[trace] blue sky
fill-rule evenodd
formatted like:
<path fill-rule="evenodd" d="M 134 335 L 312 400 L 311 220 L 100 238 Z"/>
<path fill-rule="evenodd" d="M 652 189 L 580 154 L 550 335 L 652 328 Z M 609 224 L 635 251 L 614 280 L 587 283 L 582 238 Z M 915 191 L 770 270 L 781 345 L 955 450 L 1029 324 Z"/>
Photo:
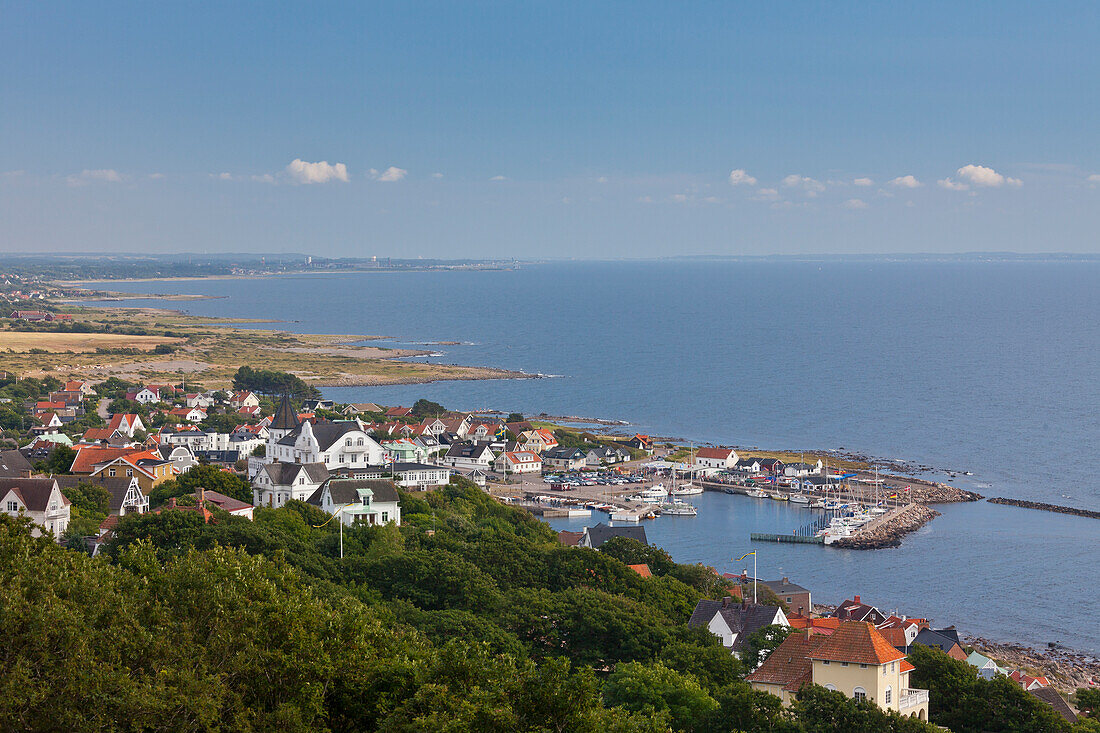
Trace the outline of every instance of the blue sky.
<path fill-rule="evenodd" d="M 496 257 L 637 257 L 679 254 L 1014 251 L 1096 252 L 1100 215 L 1100 53 L 1100 5 L 1093 3 L 726 3 L 678 3 L 100 3 L 0 2 L 0 251 L 298 251 L 326 255 Z"/>

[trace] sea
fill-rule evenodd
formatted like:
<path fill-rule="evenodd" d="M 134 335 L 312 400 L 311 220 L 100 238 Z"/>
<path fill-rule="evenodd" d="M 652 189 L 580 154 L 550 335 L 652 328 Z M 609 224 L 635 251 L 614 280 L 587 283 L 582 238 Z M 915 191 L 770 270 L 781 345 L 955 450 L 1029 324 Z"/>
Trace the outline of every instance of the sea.
<path fill-rule="evenodd" d="M 105 283 L 104 287 L 125 292 L 213 296 L 193 301 L 136 300 L 114 305 L 178 308 L 193 315 L 277 319 L 276 327 L 296 332 L 380 335 L 373 345 L 418 348 L 433 352 L 419 360 L 519 370 L 542 378 L 324 389 L 325 396 L 341 401 L 409 405 L 422 396 L 454 409 L 539 413 L 623 421 L 622 433 L 639 432 L 697 442 L 774 449 L 833 449 L 935 467 L 923 475 L 981 493 L 1100 510 L 1100 484 L 1093 461 L 1100 461 L 1100 260 L 896 259 L 837 260 L 690 260 L 547 263 L 502 270 L 412 271 L 288 275 L 267 278 Z M 1100 656 L 1100 520 L 977 502 L 936 507 L 943 515 L 905 539 L 901 548 L 859 552 L 804 545 L 752 545 L 749 532 L 788 532 L 812 520 L 810 509 L 710 492 L 696 498 L 698 517 L 663 517 L 644 524 L 651 543 L 665 547 L 678 562 L 703 562 L 725 572 L 747 569 L 732 559 L 756 548 L 759 577 L 787 578 L 810 589 L 816 602 L 837 603 L 858 593 L 865 602 L 989 638 L 1033 644 L 1059 643 Z M 551 521 L 553 528 L 575 528 L 601 521 L 600 517 Z"/>

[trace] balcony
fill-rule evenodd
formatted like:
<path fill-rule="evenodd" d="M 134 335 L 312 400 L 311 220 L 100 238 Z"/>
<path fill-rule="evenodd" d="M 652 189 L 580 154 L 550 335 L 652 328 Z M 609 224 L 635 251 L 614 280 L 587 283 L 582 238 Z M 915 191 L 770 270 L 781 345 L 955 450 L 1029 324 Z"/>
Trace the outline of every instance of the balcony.
<path fill-rule="evenodd" d="M 898 703 L 899 709 L 903 711 L 909 708 L 928 703 L 929 695 L 928 690 L 914 689 L 905 689 L 899 697 Z"/>

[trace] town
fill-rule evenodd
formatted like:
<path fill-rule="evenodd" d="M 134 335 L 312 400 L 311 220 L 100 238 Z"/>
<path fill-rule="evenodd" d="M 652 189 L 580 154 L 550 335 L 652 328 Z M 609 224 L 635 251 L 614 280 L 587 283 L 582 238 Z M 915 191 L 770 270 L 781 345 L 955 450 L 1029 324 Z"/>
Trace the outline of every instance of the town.
<path fill-rule="evenodd" d="M 199 385 L 135 383 L 113 378 L 98 382 L 0 375 L 0 425 L 6 445 L 0 455 L 0 501 L 6 514 L 31 520 L 32 532 L 94 557 L 105 555 L 128 517 L 178 512 L 198 515 L 204 525 L 305 503 L 338 522 L 343 556 L 343 528 L 400 526 L 409 510 L 406 498 L 466 482 L 503 504 L 539 514 L 606 511 L 613 522 L 557 533 L 561 546 L 614 554 L 642 578 L 654 578 L 656 561 L 640 519 L 690 507 L 690 497 L 707 490 L 781 500 L 829 511 L 834 523 L 821 525 L 824 542 L 848 539 L 864 523 L 879 523 L 919 505 L 908 495 L 914 487 L 886 484 L 870 470 L 829 469 L 821 459 L 784 462 L 720 447 L 659 445 L 648 436 L 599 434 L 511 414 L 455 412 L 423 399 L 410 407 L 328 401 L 292 375 L 240 368 L 232 390 L 203 390 Z M 910 683 L 914 662 L 934 649 L 969 666 L 979 679 L 1005 678 L 1072 724 L 1086 700 L 1097 679 L 1056 668 L 1011 667 L 966 644 L 956 627 L 879 610 L 856 596 L 834 607 L 813 604 L 810 590 L 788 579 L 756 579 L 747 569 L 739 574 L 718 574 L 708 583 L 725 595 L 698 601 L 685 624 L 709 631 L 749 669 L 745 682 L 790 706 L 803 686 L 813 684 L 924 722 L 935 707 L 934 692 Z M 872 514 L 853 519 L 852 506 L 866 506 Z M 943 500 L 944 487 L 920 486 Z M 1073 709 L 1059 689 L 1078 703 Z"/>

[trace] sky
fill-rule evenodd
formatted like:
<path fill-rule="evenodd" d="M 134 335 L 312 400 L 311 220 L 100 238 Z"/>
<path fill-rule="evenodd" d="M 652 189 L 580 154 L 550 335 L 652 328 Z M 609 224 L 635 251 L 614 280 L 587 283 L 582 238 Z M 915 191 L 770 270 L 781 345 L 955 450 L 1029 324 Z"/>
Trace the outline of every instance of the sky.
<path fill-rule="evenodd" d="M 903 252 L 1100 252 L 1100 2 L 763 3 L 759 2 L 231 2 L 0 2 L 0 252 L 299 252 L 327 256 L 581 258 Z"/>

